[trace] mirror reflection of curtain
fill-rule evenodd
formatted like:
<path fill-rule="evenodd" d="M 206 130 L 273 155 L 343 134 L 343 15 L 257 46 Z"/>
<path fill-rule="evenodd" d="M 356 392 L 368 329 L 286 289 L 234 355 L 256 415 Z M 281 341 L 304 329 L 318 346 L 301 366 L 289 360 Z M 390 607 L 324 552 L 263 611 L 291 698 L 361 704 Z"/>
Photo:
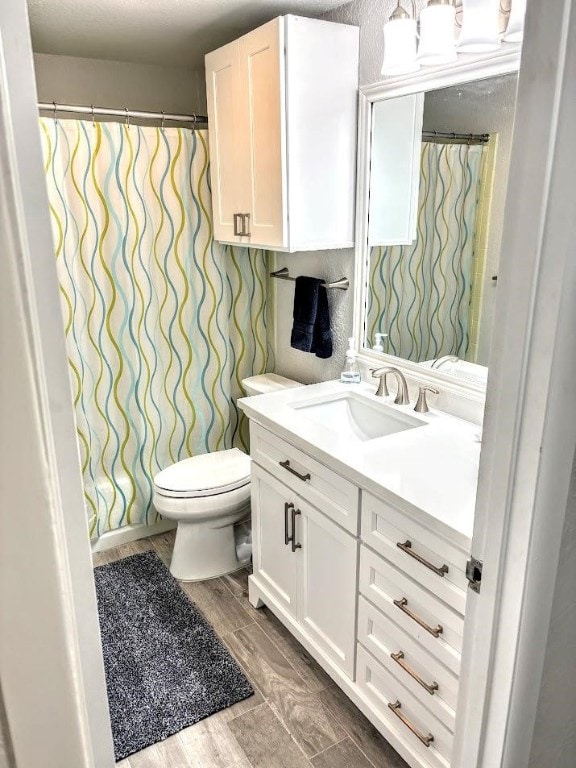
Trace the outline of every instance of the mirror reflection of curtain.
<path fill-rule="evenodd" d="M 487 145 L 448 144 L 427 142 L 422 144 L 417 239 L 410 245 L 373 247 L 371 251 L 366 333 L 367 343 L 372 345 L 376 331 L 388 334 L 386 351 L 402 358 L 420 362 L 451 353 L 465 359 L 469 344 L 470 308 L 474 267 L 474 244 L 477 212 L 481 189 L 482 166 Z"/>
<path fill-rule="evenodd" d="M 152 505 L 152 477 L 162 468 L 189 456 L 236 446 L 247 448 L 248 431 L 245 417 L 238 411 L 234 399 L 242 394 L 241 378 L 267 370 L 267 257 L 263 251 L 224 247 L 213 241 L 208 170 L 207 132 L 72 120 L 55 121 L 49 118 L 41 120 L 46 172 L 87 509 L 92 537 L 131 524 L 157 522 L 157 515 Z"/>

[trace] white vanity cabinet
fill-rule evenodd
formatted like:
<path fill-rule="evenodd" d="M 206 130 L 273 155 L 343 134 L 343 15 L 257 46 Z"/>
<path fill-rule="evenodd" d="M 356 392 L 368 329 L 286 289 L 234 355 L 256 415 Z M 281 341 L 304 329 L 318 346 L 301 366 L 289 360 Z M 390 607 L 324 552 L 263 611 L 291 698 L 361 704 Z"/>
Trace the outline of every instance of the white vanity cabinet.
<path fill-rule="evenodd" d="M 206 56 L 206 73 L 214 237 L 222 242 L 291 252 L 295 251 L 350 247 L 354 244 L 354 213 L 359 34 L 356 27 L 289 15 L 279 17 Z"/>
<path fill-rule="evenodd" d="M 457 719 L 458 686 L 467 594 L 466 563 L 469 553 L 463 542 L 430 516 L 389 495 L 384 488 L 376 494 L 251 419 L 253 572 L 249 580 L 250 601 L 255 605 L 266 604 L 295 635 L 401 755 L 414 768 L 449 768 Z"/>
<path fill-rule="evenodd" d="M 355 635 L 357 540 L 297 494 L 294 489 L 280 482 L 258 466 L 252 465 L 252 516 L 254 573 L 270 597 L 299 623 L 318 647 L 351 679 L 354 673 Z"/>

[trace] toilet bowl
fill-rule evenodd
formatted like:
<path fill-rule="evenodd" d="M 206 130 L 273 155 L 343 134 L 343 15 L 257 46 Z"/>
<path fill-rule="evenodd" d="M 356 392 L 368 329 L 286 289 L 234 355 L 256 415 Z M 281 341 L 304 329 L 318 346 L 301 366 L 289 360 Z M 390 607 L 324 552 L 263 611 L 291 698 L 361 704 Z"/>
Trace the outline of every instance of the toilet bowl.
<path fill-rule="evenodd" d="M 236 528 L 250 518 L 250 458 L 239 449 L 235 448 L 200 455 L 182 460 L 159 472 L 154 478 L 153 504 L 162 517 L 178 522 L 170 571 L 175 578 L 184 581 L 194 581 L 215 578 L 242 568 L 250 561 L 249 547 L 237 545 Z M 243 380 L 243 385 L 248 395 L 260 394 L 278 389 L 303 385 L 275 374 L 264 374 Z"/>

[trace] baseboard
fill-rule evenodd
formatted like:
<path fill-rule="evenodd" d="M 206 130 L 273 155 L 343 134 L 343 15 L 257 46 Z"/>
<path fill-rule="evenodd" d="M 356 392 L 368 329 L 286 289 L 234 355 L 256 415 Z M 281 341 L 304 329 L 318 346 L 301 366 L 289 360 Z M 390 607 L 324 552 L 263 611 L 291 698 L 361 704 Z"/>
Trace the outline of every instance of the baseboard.
<path fill-rule="evenodd" d="M 166 520 L 161 520 L 157 523 L 152 525 L 138 524 L 131 525 L 107 532 L 91 542 L 92 553 L 101 552 L 129 542 L 148 537 L 175 529 L 177 525 L 176 521 Z"/>

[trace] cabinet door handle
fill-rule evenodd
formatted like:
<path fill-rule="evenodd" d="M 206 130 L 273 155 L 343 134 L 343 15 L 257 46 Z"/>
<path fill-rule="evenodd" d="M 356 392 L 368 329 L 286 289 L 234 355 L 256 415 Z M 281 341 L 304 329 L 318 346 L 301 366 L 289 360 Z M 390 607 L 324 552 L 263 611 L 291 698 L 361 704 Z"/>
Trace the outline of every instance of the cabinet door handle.
<path fill-rule="evenodd" d="M 243 221 L 243 214 L 235 213 L 233 216 L 233 221 L 234 235 L 241 236 L 243 232 L 238 223 Z"/>
<path fill-rule="evenodd" d="M 438 683 L 434 682 L 430 684 L 426 683 L 415 671 L 411 669 L 405 661 L 403 661 L 404 657 L 404 652 L 400 650 L 396 653 L 391 652 L 391 658 L 406 672 L 430 694 L 433 695 L 437 691 L 439 687 Z"/>
<path fill-rule="evenodd" d="M 393 600 L 394 605 L 395 605 L 424 629 L 435 637 L 438 637 L 443 631 L 443 627 L 439 623 L 436 627 L 432 627 L 416 614 L 407 607 L 408 603 L 408 599 L 404 597 L 399 600 Z"/>
<path fill-rule="evenodd" d="M 288 514 L 289 510 L 294 508 L 294 504 L 290 502 L 286 502 L 284 505 L 284 531 L 285 545 L 287 545 L 293 540 L 289 533 L 289 525 Z"/>
<path fill-rule="evenodd" d="M 297 509 L 292 505 L 291 515 L 292 519 L 292 531 L 291 542 L 292 552 L 294 552 L 298 549 L 302 548 L 301 543 L 296 543 L 296 516 L 301 515 L 301 510 Z"/>
<path fill-rule="evenodd" d="M 434 741 L 434 737 L 432 734 L 424 735 L 409 721 L 401 711 L 401 704 L 398 700 L 394 703 L 388 702 L 388 707 L 404 724 L 427 748 Z"/>
<path fill-rule="evenodd" d="M 302 474 L 300 473 L 290 466 L 290 462 L 287 458 L 287 460 L 279 462 L 280 466 L 282 467 L 303 481 L 310 481 L 311 477 L 310 473 Z"/>
<path fill-rule="evenodd" d="M 410 540 L 406 540 L 405 542 L 397 542 L 397 547 L 399 548 L 408 555 L 441 577 L 448 573 L 449 569 L 448 565 L 444 564 L 440 567 L 435 566 L 420 555 L 412 550 L 412 544 Z"/>
<path fill-rule="evenodd" d="M 241 214 L 242 220 L 242 230 L 240 234 L 243 236 L 250 236 L 251 234 L 249 227 L 250 219 L 250 213 Z"/>

